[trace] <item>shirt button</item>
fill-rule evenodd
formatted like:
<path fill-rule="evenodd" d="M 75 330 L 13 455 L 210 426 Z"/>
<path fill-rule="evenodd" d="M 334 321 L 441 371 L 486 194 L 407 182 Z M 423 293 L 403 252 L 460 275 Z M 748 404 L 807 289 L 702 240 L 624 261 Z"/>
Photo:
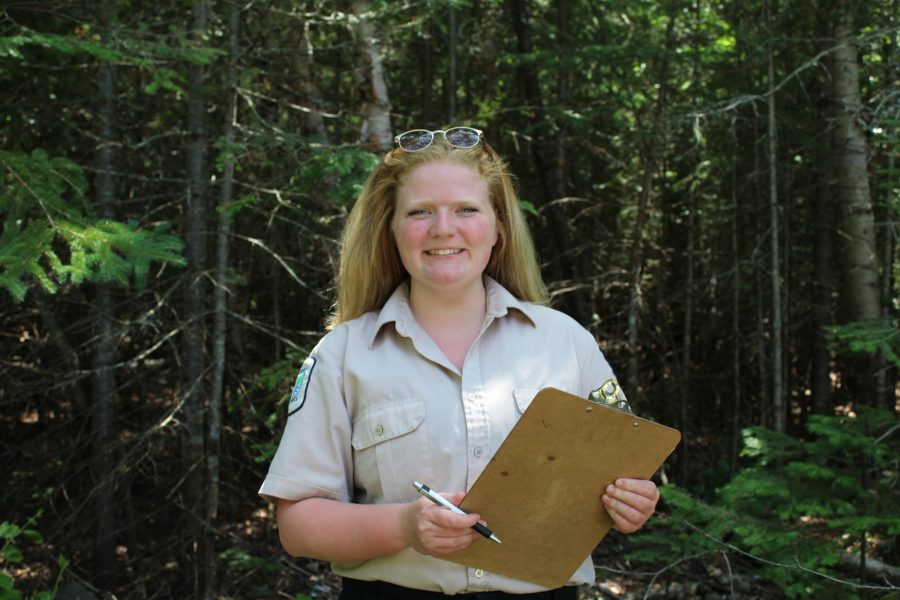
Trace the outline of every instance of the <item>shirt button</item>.
<path fill-rule="evenodd" d="M 475 447 L 473 451 L 474 456 L 477 457 L 481 457 L 482 455 L 482 448 L 480 447 Z"/>
<path fill-rule="evenodd" d="M 470 401 L 475 401 L 476 397 L 476 394 L 471 392 L 469 392 L 466 396 L 466 398 Z"/>
<path fill-rule="evenodd" d="M 379 424 L 375 426 L 374 430 L 375 434 L 379 436 L 383 434 L 384 430 L 383 426 Z"/>
<path fill-rule="evenodd" d="M 478 578 L 482 578 L 484 575 L 484 571 L 481 569 L 476 569 L 474 573 L 475 577 Z"/>

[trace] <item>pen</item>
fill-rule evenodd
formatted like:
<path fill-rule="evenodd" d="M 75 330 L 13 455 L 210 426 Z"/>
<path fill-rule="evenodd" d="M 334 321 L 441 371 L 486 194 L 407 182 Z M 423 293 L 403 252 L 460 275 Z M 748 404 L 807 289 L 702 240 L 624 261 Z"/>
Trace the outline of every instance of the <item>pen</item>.
<path fill-rule="evenodd" d="M 449 501 L 429 488 L 427 485 L 416 481 L 414 485 L 418 493 L 424 496 L 436 504 L 448 509 L 457 514 L 462 515 L 467 514 Z M 475 523 L 472 528 L 484 537 L 489 539 L 499 544 L 501 541 L 490 529 L 479 523 Z"/>

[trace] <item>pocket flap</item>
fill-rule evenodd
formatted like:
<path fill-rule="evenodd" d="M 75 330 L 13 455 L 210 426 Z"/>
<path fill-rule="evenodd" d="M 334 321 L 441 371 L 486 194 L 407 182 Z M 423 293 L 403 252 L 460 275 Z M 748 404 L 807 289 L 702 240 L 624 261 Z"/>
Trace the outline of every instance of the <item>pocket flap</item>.
<path fill-rule="evenodd" d="M 351 442 L 354 449 L 361 450 L 408 433 L 418 428 L 424 419 L 425 414 L 423 399 L 405 399 L 398 401 L 392 401 L 386 404 L 371 407 L 364 411 L 354 424 Z"/>
<path fill-rule="evenodd" d="M 518 408 L 521 413 L 524 413 L 528 406 L 530 405 L 534 398 L 540 390 L 538 389 L 514 389 L 513 394 Z"/>

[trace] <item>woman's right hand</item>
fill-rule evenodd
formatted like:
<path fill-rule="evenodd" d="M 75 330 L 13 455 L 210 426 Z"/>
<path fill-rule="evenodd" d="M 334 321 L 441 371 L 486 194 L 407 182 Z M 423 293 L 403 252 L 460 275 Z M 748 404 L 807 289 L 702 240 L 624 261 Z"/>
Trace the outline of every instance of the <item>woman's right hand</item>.
<path fill-rule="evenodd" d="M 480 535 L 470 528 L 481 519 L 478 514 L 459 515 L 424 498 L 419 499 L 408 505 L 404 521 L 404 537 L 408 545 L 420 553 L 428 555 L 440 555 L 460 550 L 469 546 Z M 465 496 L 465 492 L 440 494 L 454 504 L 458 504 Z"/>

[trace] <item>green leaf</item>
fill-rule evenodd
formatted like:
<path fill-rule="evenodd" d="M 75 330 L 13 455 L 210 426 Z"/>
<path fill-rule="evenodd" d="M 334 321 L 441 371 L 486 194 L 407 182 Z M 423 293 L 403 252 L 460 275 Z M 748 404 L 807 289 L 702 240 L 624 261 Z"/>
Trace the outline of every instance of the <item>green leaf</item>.
<path fill-rule="evenodd" d="M 14 546 L 8 545 L 2 550 L 2 554 L 6 561 L 13 563 L 21 562 L 24 557 L 21 551 Z"/>
<path fill-rule="evenodd" d="M 41 533 L 35 530 L 31 529 L 27 529 L 22 532 L 25 537 L 34 542 L 38 544 L 44 544 L 44 539 Z"/>
<path fill-rule="evenodd" d="M 14 582 L 12 576 L 5 572 L 0 572 L 0 590 L 6 590 L 4 591 L 12 590 L 14 586 Z"/>
<path fill-rule="evenodd" d="M 539 216 L 539 213 L 535 206 L 532 202 L 525 200 L 520 200 L 519 203 L 520 208 L 525 212 L 531 214 L 535 216 Z"/>
<path fill-rule="evenodd" d="M 21 528 L 14 524 L 5 521 L 0 524 L 0 539 L 9 540 L 13 539 L 18 536 L 21 531 Z"/>

